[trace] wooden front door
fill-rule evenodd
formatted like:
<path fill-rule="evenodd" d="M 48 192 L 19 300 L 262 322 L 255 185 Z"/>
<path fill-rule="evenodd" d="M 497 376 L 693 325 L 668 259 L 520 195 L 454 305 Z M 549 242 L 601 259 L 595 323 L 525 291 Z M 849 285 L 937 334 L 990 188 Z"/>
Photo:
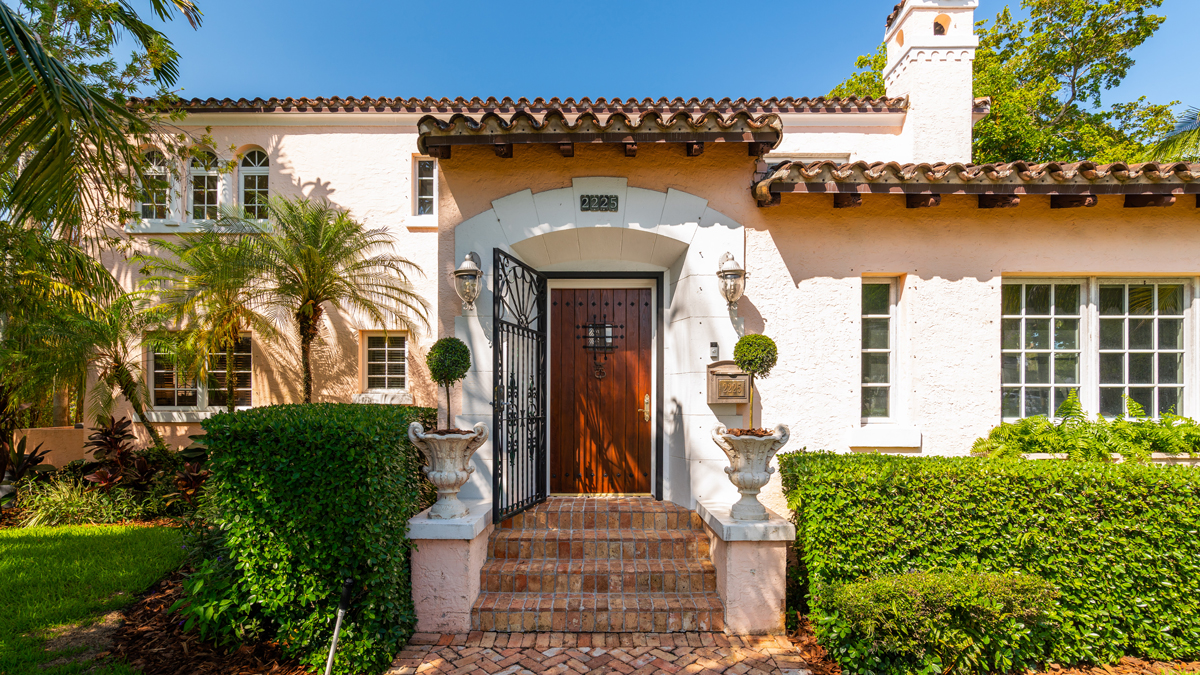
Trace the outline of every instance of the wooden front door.
<path fill-rule="evenodd" d="M 629 289 L 552 289 L 551 294 L 551 392 L 550 492 L 562 494 L 589 494 L 606 493 L 645 494 L 651 492 L 651 417 L 648 411 L 652 397 L 651 384 L 652 309 L 650 288 Z"/>

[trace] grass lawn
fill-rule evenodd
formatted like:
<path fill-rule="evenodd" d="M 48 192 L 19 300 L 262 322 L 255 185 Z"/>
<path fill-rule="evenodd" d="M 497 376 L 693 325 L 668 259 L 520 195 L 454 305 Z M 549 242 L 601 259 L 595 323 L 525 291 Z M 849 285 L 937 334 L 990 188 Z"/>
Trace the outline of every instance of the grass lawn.
<path fill-rule="evenodd" d="M 72 675 L 88 669 L 88 664 L 74 663 L 42 670 L 37 666 L 73 652 L 45 653 L 45 640 L 29 634 L 67 624 L 89 623 L 112 611 L 133 602 L 135 596 L 182 562 L 181 535 L 171 528 L 112 526 L 71 526 L 0 530 L 0 675 Z M 120 664 L 89 671 L 98 675 L 129 675 L 139 672 Z"/>

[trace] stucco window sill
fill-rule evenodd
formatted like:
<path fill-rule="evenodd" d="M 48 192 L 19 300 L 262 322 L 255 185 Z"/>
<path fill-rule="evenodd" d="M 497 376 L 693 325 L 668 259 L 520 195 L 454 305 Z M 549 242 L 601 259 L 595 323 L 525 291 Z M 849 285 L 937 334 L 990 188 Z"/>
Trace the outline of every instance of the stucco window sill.
<path fill-rule="evenodd" d="M 897 424 L 884 424 L 866 424 L 852 429 L 847 433 L 846 444 L 851 448 L 904 448 L 917 449 L 921 447 L 922 435 L 920 429 L 913 426 Z"/>
<path fill-rule="evenodd" d="M 357 404 L 378 404 L 409 405 L 413 404 L 413 397 L 411 392 L 407 391 L 399 392 L 367 392 L 356 394 L 352 401 Z"/>
<path fill-rule="evenodd" d="M 222 410 L 155 410 L 146 412 L 146 421 L 153 423 L 196 423 L 208 419 L 214 414 Z M 137 414 L 132 415 L 134 423 L 140 423 L 141 419 Z"/>

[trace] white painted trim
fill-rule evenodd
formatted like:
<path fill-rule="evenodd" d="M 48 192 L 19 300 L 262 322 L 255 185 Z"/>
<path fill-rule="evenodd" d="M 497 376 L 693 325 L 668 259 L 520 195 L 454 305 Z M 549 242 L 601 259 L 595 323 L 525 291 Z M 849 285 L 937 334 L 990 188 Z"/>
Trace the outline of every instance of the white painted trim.
<path fill-rule="evenodd" d="M 467 514 L 460 518 L 446 519 L 435 519 L 430 517 L 431 506 L 410 519 L 409 518 L 407 538 L 411 540 L 473 540 L 483 532 L 492 522 L 492 500 L 462 500 L 468 508 Z"/>
<path fill-rule="evenodd" d="M 696 509 L 697 513 L 717 538 L 724 542 L 741 541 L 795 541 L 796 525 L 767 508 L 768 519 L 761 521 L 735 520 L 731 514 L 732 505 L 705 500 L 697 500 Z"/>
<path fill-rule="evenodd" d="M 921 448 L 922 438 L 921 430 L 914 426 L 891 423 L 870 423 L 850 430 L 846 436 L 846 445 L 851 448 Z"/>

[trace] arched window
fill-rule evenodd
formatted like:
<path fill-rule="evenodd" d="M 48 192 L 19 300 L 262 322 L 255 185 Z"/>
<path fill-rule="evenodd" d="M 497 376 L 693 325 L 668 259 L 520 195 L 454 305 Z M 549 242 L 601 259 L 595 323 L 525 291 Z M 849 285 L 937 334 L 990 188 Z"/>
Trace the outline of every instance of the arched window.
<path fill-rule="evenodd" d="M 143 219 L 155 219 L 160 220 L 168 218 L 169 210 L 169 173 L 165 157 L 161 151 L 153 150 L 145 154 L 146 166 L 143 173 L 146 180 L 142 187 L 142 200 L 140 204 L 140 214 Z"/>
<path fill-rule="evenodd" d="M 240 163 L 241 185 L 240 201 L 249 217 L 256 219 L 267 219 L 267 202 L 269 190 L 269 160 L 265 152 L 258 150 L 251 150 L 245 154 Z"/>
<path fill-rule="evenodd" d="M 219 216 L 218 210 L 219 198 L 219 173 L 217 167 L 217 160 L 213 153 L 206 151 L 201 151 L 192 158 L 190 164 L 191 196 L 191 214 L 193 220 L 216 220 Z"/>

